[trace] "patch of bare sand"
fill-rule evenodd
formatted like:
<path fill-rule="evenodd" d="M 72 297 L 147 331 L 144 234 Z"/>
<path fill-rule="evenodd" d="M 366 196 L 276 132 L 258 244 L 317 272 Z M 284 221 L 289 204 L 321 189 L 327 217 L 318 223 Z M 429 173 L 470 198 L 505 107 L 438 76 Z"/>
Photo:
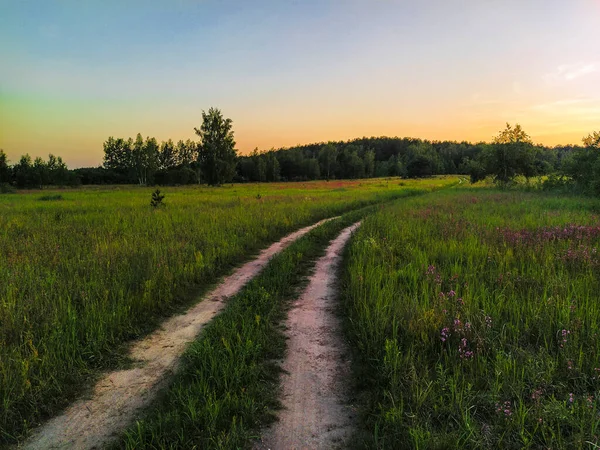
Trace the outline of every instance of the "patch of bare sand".
<path fill-rule="evenodd" d="M 45 450 L 50 449 L 102 449 L 117 437 L 129 425 L 134 421 L 143 408 L 147 407 L 173 371 L 177 369 L 177 364 L 188 343 L 194 340 L 203 328 L 226 304 L 225 300 L 236 294 L 265 267 L 271 258 L 296 240 L 330 218 L 290 234 L 261 252 L 257 258 L 243 265 L 226 278 L 199 303 L 182 315 L 175 316 L 165 322 L 156 332 L 133 344 L 130 353 L 131 358 L 136 361 L 135 368 L 108 373 L 96 384 L 91 398 L 80 399 L 60 415 L 50 420 L 35 431 L 23 445 L 25 449 Z"/>
<path fill-rule="evenodd" d="M 276 422 L 264 433 L 256 448 L 277 450 L 346 448 L 353 428 L 354 409 L 348 403 L 348 381 L 350 377 L 349 352 L 343 338 L 340 320 L 336 313 L 336 280 L 343 249 L 352 233 L 361 223 L 357 223 L 341 231 L 340 235 L 330 243 L 325 256 L 319 259 L 306 289 L 290 310 L 287 322 L 288 351 L 282 367 L 285 371 L 282 382 L 282 399 L 283 407 Z"/>

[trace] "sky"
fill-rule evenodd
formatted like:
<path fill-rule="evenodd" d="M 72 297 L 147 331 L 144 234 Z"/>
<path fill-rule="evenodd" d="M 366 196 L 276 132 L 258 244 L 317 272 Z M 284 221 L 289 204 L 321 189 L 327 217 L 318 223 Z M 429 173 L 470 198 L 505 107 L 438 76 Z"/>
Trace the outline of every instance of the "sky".
<path fill-rule="evenodd" d="M 103 143 L 108 137 L 153 136 L 159 140 L 195 138 L 193 129 L 201 124 L 201 112 L 215 106 L 232 120 L 239 153 L 291 145 L 368 136 L 404 136 L 438 140 L 488 141 L 508 123 L 520 123 L 536 142 L 548 145 L 581 143 L 581 138 L 600 127 L 600 0 L 307 0 L 301 1 L 115 0 L 0 0 L 0 145 L 13 163 L 24 153 L 45 158 L 50 153 L 62 156 L 70 167 L 97 166 L 102 163 Z"/>

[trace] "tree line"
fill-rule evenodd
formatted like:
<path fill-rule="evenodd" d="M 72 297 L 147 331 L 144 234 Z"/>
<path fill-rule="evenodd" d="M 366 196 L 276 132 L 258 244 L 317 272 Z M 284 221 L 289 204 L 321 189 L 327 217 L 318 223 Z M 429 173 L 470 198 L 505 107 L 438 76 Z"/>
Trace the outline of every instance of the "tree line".
<path fill-rule="evenodd" d="M 47 161 L 39 157 L 32 160 L 31 156 L 27 154 L 22 156 L 16 164 L 10 166 L 6 153 L 0 148 L 0 186 L 5 190 L 10 187 L 23 188 L 40 188 L 47 185 L 66 186 L 76 186 L 81 182 L 74 172 L 69 170 L 61 158 L 50 154 Z"/>
<path fill-rule="evenodd" d="M 39 187 L 47 185 L 108 184 L 178 185 L 203 183 L 215 186 L 230 182 L 259 182 L 350 179 L 397 176 L 409 178 L 427 177 L 440 174 L 467 174 L 474 183 L 489 177 L 502 186 L 510 185 L 519 175 L 528 180 L 539 175 L 549 175 L 545 187 L 570 188 L 589 193 L 600 194 L 600 160 L 598 156 L 600 133 L 596 132 L 583 139 L 583 146 L 558 146 L 551 148 L 535 144 L 518 123 L 514 127 L 509 124 L 489 142 L 432 141 L 412 138 L 384 137 L 359 138 L 347 141 L 331 141 L 263 151 L 256 149 L 249 155 L 239 156 L 236 152 L 232 121 L 215 108 L 210 109 L 202 112 L 202 125 L 194 130 L 199 139 L 175 142 L 169 140 L 159 143 L 154 137 L 116 138 L 111 136 L 104 143 L 104 161 L 101 167 L 69 170 L 59 157 L 50 156 L 47 162 L 37 157 L 33 162 L 27 154 L 14 166 L 9 166 L 5 154 L 0 149 L 0 184 L 18 187 Z"/>
<path fill-rule="evenodd" d="M 104 173 L 125 182 L 135 182 L 141 185 L 157 184 L 162 185 L 205 183 L 217 186 L 234 178 L 237 159 L 231 118 L 224 118 L 219 109 L 210 108 L 208 112 L 202 112 L 202 125 L 194 131 L 201 141 L 195 142 L 191 140 L 174 142 L 170 139 L 159 144 L 155 138 L 148 137 L 144 138 L 138 133 L 135 139 L 128 139 L 109 137 L 104 143 Z M 87 170 L 88 176 L 94 175 Z M 95 172 L 101 178 L 102 173 Z"/>

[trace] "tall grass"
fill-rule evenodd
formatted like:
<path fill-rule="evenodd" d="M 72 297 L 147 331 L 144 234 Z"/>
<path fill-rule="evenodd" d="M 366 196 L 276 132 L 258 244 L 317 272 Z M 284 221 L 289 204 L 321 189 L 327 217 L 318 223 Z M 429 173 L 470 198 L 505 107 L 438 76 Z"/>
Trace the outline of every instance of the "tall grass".
<path fill-rule="evenodd" d="M 357 354 L 356 377 L 364 409 L 362 445 L 369 448 L 595 448 L 600 430 L 600 349 L 599 254 L 600 241 L 599 200 L 543 196 L 518 192 L 463 191 L 445 192 L 404 202 L 366 219 L 350 245 L 345 269 L 344 308 L 347 315 L 347 330 Z"/>
<path fill-rule="evenodd" d="M 211 284 L 231 267 L 289 231 L 320 219 L 369 204 L 454 183 L 454 178 L 411 183 L 400 189 L 397 180 L 360 182 L 310 183 L 233 186 L 221 189 L 175 188 L 166 191 L 165 207 L 157 210 L 150 207 L 151 188 L 61 190 L 62 202 L 40 202 L 31 194 L 0 196 L 0 392 L 0 442 L 14 442 L 31 426 L 64 405 L 97 369 L 115 366 L 121 358 L 120 344 L 152 329 L 161 317 L 192 298 L 197 288 Z M 341 186 L 345 191 L 333 191 Z"/>

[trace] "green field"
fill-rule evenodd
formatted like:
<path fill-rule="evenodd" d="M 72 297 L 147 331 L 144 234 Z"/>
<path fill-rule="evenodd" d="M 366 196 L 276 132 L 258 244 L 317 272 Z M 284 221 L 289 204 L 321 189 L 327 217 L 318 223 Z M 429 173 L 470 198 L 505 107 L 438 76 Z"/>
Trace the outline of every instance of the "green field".
<path fill-rule="evenodd" d="M 165 207 L 150 207 L 151 188 L 95 188 L 0 195 L 0 255 L 0 308 L 0 445 L 20 441 L 36 423 L 57 412 L 90 386 L 100 371 L 126 365 L 126 343 L 155 329 L 162 319 L 198 301 L 205 290 L 233 268 L 289 232 L 327 217 L 343 216 L 316 229 L 274 258 L 262 274 L 244 288 L 186 351 L 181 369 L 152 407 L 124 432 L 116 446 L 120 448 L 247 448 L 273 418 L 278 405 L 279 367 L 273 362 L 285 357 L 286 341 L 281 328 L 288 307 L 329 240 L 348 224 L 364 219 L 347 248 L 341 274 L 340 310 L 353 354 L 354 378 L 347 380 L 355 392 L 359 421 L 353 443 L 359 448 L 457 449 L 462 448 L 596 448 L 600 440 L 600 349 L 599 340 L 600 200 L 588 198 L 468 186 L 453 177 L 413 181 L 394 179 L 363 181 L 233 185 L 220 188 L 185 187 L 166 189 Z"/>
<path fill-rule="evenodd" d="M 598 335 L 600 328 L 599 278 L 600 200 L 464 188 L 399 202 L 366 219 L 348 248 L 344 276 L 343 306 L 347 319 L 347 333 L 356 354 L 355 381 L 360 394 L 362 425 L 360 438 L 365 448 L 463 449 L 470 448 L 597 448 L 600 423 L 600 349 Z"/>
<path fill-rule="evenodd" d="M 259 185 L 235 185 L 219 188 L 186 187 L 166 189 L 165 207 L 155 209 L 150 206 L 151 188 L 93 188 L 42 192 L 36 191 L 0 196 L 0 280 L 0 345 L 0 442 L 14 442 L 34 423 L 61 408 L 87 385 L 99 369 L 113 367 L 123 362 L 123 348 L 119 345 L 152 330 L 162 317 L 198 298 L 198 293 L 242 261 L 289 232 L 318 220 L 371 204 L 420 193 L 457 183 L 458 179 L 450 177 L 418 181 L 402 181 L 398 179 L 347 182 L 343 181 Z"/>

